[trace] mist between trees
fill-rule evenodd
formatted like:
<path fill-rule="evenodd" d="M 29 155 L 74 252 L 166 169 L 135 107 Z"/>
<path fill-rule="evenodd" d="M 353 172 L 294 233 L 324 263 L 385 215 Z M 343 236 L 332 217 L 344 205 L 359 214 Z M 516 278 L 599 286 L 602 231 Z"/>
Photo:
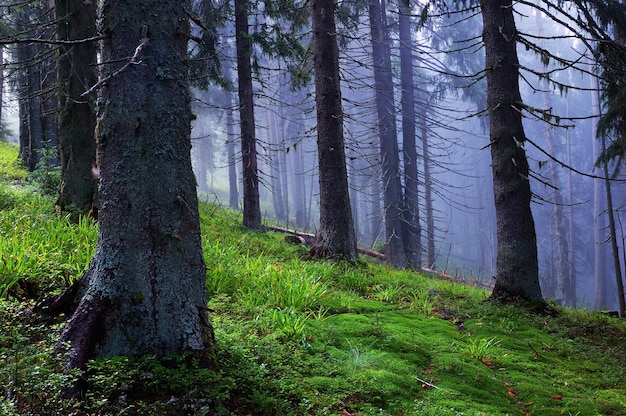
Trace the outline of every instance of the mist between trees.
<path fill-rule="evenodd" d="M 342 216 L 352 224 L 357 245 L 384 253 L 391 264 L 399 267 L 435 269 L 468 281 L 504 285 L 504 291 L 534 300 L 552 298 L 569 307 L 625 309 L 617 282 L 623 280 L 616 266 L 624 262 L 622 154 L 624 137 L 623 101 L 625 8 L 620 1 L 467 1 L 371 2 L 234 1 L 193 1 L 187 13 L 191 26 L 186 64 L 192 92 L 192 158 L 200 199 L 213 200 L 243 211 L 244 225 L 260 230 L 269 223 L 331 239 L 320 202 L 326 196 L 331 207 L 344 197 L 342 190 L 319 176 L 318 146 L 329 136 L 341 136 L 351 212 Z M 93 135 L 83 132 L 81 151 L 63 145 L 69 125 L 95 129 L 101 87 L 141 66 L 143 36 L 137 36 L 137 48 L 113 71 L 97 49 L 98 42 L 109 35 L 96 26 L 95 8 L 75 21 L 77 11 L 64 9 L 61 2 L 4 2 L 0 3 L 4 95 L 2 108 L 3 138 L 20 143 L 22 159 L 31 171 L 63 167 L 59 207 L 97 213 L 94 170 L 98 166 Z M 334 83 L 340 107 L 330 112 L 340 126 L 321 131 L 320 109 L 331 90 L 321 92 L 313 81 L 324 68 L 339 74 Z M 312 30 L 310 13 L 317 7 L 333 10 L 332 29 Z M 532 218 L 524 213 L 524 202 L 502 203 L 528 185 Z M 316 37 L 326 35 L 338 46 L 336 65 L 329 45 L 315 50 Z M 318 255 L 352 256 L 334 249 L 318 241 Z M 531 270 L 520 276 L 512 276 L 514 262 L 529 264 Z M 515 84 L 502 80 L 497 70 L 509 65 Z M 73 196 L 66 195 L 76 178 L 83 178 Z M 506 124 L 519 115 L 521 128 Z M 533 290 L 535 283 L 542 288 L 538 296 Z"/>

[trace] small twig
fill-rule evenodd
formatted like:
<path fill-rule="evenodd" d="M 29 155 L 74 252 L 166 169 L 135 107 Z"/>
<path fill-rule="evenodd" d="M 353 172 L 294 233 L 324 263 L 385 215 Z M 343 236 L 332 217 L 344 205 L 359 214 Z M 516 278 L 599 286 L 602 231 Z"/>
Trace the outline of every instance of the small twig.
<path fill-rule="evenodd" d="M 529 341 L 528 344 L 529 347 L 533 352 L 536 356 L 536 358 L 542 357 L 543 358 L 541 354 L 535 349 Z"/>
<path fill-rule="evenodd" d="M 421 379 L 418 377 L 416 377 L 417 380 L 422 383 L 430 387 L 443 391 L 455 396 L 459 396 L 461 395 L 460 393 L 452 392 L 448 390 L 441 388 L 431 383 Z"/>
<path fill-rule="evenodd" d="M 138 65 L 143 62 L 137 58 L 145 46 L 149 45 L 149 39 L 147 36 L 147 27 L 142 28 L 142 38 L 139 44 L 136 48 L 133 55 L 129 59 L 127 63 L 119 69 L 106 77 L 100 80 L 94 85 L 86 91 L 81 94 L 81 97 L 87 96 L 99 88 L 104 84 L 114 77 L 118 75 L 127 69 L 132 65 Z"/>
<path fill-rule="evenodd" d="M 417 380 L 428 386 L 439 390 L 444 390 L 439 387 L 431 383 L 421 379 L 418 377 L 416 377 Z"/>

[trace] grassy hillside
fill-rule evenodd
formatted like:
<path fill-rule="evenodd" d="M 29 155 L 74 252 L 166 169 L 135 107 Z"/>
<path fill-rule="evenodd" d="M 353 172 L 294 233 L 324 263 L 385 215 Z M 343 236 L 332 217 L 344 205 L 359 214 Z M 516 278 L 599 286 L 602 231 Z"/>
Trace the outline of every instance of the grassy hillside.
<path fill-rule="evenodd" d="M 86 267 L 95 245 L 97 224 L 85 219 L 76 225 L 53 211 L 53 198 L 38 194 L 36 183 L 28 183 L 14 165 L 16 149 L 0 145 L 0 316 L 0 414 L 8 415 L 426 415 L 626 415 L 626 328 L 623 322 L 597 314 L 560 310 L 557 317 L 537 315 L 521 308 L 487 302 L 489 292 L 429 276 L 367 263 L 366 259 L 353 263 L 334 263 L 309 259 L 306 247 L 285 244 L 282 234 L 248 232 L 241 227 L 239 215 L 214 204 L 201 204 L 201 215 L 209 294 L 208 304 L 219 344 L 216 371 L 189 366 L 183 357 L 174 357 L 162 363 L 151 357 L 130 358 L 118 357 L 92 362 L 85 377 L 89 390 L 82 404 L 65 401 L 59 392 L 79 374 L 64 372 L 63 358 L 54 351 L 55 342 L 68 317 L 45 318 L 31 312 L 37 301 L 66 287 Z"/>

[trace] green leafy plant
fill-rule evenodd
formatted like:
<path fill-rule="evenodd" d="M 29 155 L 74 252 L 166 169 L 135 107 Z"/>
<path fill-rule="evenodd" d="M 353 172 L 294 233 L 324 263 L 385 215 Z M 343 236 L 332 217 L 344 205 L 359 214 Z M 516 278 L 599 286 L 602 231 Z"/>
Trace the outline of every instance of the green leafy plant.
<path fill-rule="evenodd" d="M 284 309 L 272 309 L 268 312 L 273 329 L 279 331 L 289 340 L 302 339 L 305 334 L 305 330 L 307 326 L 308 318 L 306 315 L 297 313 L 295 309 L 291 306 Z"/>
<path fill-rule="evenodd" d="M 496 355 L 496 351 L 502 341 L 494 337 L 489 338 L 473 338 L 468 341 L 465 351 L 472 357 L 482 361 L 483 360 L 492 359 Z"/>
<path fill-rule="evenodd" d="M 58 152 L 56 147 L 50 146 L 46 143 L 43 148 L 38 151 L 40 158 L 36 166 L 36 169 L 28 175 L 28 179 L 37 185 L 44 195 L 54 195 L 58 193 L 58 191 L 61 179 L 61 168 L 58 162 Z"/>

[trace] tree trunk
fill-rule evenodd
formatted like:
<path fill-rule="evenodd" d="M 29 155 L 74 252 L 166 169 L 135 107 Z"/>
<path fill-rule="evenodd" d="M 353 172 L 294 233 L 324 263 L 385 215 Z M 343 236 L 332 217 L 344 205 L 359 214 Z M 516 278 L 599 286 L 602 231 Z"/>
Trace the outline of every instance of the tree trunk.
<path fill-rule="evenodd" d="M 104 0 L 101 7 L 102 32 L 108 34 L 102 46 L 102 61 L 110 63 L 105 69 L 105 75 L 120 71 L 111 78 L 101 92 L 102 112 L 99 118 L 98 145 L 101 179 L 98 241 L 95 254 L 81 280 L 86 290 L 59 341 L 60 346 L 70 343 L 69 368 L 83 368 L 89 359 L 102 356 L 154 354 L 158 357 L 189 351 L 205 362 L 214 345 L 213 333 L 206 311 L 205 265 L 202 256 L 197 197 L 190 155 L 190 98 L 185 63 L 189 26 L 187 15 L 189 1 L 128 0 L 124 2 Z M 132 55 L 141 65 L 128 64 Z"/>
<path fill-rule="evenodd" d="M 28 54 L 29 46 L 24 43 L 18 43 L 15 47 L 15 58 L 18 64 L 18 68 L 15 73 L 17 89 L 19 120 L 19 156 L 24 166 L 28 166 L 31 156 L 31 152 L 29 136 L 29 125 L 28 108 L 29 104 L 28 95 L 28 86 L 27 71 L 21 62 L 25 62 L 29 59 Z M 17 29 L 20 29 L 18 25 Z"/>
<path fill-rule="evenodd" d="M 521 118 L 522 102 L 519 87 L 519 65 L 516 48 L 516 30 L 511 0 L 482 0 L 483 34 L 486 55 L 487 99 L 490 121 L 490 142 L 498 241 L 496 282 L 491 298 L 521 298 L 526 300 L 543 302 L 538 276 L 537 244 L 533 218 L 530 206 L 531 200 L 531 191 L 528 177 L 529 167 L 524 148 L 525 136 Z"/>
<path fill-rule="evenodd" d="M 239 209 L 239 198 L 238 185 L 237 166 L 236 149 L 234 129 L 234 121 L 232 105 L 232 97 L 226 111 L 226 124 L 227 140 L 226 144 L 228 161 L 229 195 L 229 207 L 233 209 Z M 230 98 L 231 93 L 228 93 Z"/>
<path fill-rule="evenodd" d="M 240 116 L 242 159 L 243 191 L 243 225 L 253 230 L 258 230 L 262 228 L 261 218 L 259 188 L 254 111 L 254 98 L 253 94 L 251 60 L 252 46 L 251 39 L 249 35 L 248 10 L 249 0 L 235 0 L 235 21 L 236 37 L 239 107 Z"/>
<path fill-rule="evenodd" d="M 289 189 L 287 155 L 285 150 L 289 139 L 290 125 L 295 125 L 294 120 L 287 124 L 287 127 L 282 123 L 280 128 L 282 139 L 280 143 L 281 148 L 278 154 L 278 158 L 280 181 L 282 185 L 282 194 L 283 198 L 282 205 L 284 208 L 284 218 L 285 224 L 289 224 L 290 216 Z M 281 120 L 285 120 L 285 110 L 282 105 L 279 110 Z"/>
<path fill-rule="evenodd" d="M 276 114 L 277 113 L 266 111 L 268 137 L 267 139 L 268 147 L 269 165 L 270 175 L 271 195 L 275 218 L 280 223 L 286 223 L 286 215 L 284 205 L 283 188 L 282 183 L 280 155 L 280 149 L 283 138 L 283 134 L 280 125 L 281 122 Z"/>
<path fill-rule="evenodd" d="M 561 193 L 561 183 L 555 162 L 551 161 L 549 164 L 549 172 L 551 184 L 554 187 L 553 192 L 553 200 L 552 211 L 553 215 L 552 224 L 553 235 L 556 243 L 556 256 L 557 298 L 563 306 L 571 307 L 575 307 L 574 293 L 572 289 L 573 284 L 571 280 L 569 250 L 565 220 L 565 214 L 563 206 L 563 197 Z M 549 153 L 553 155 L 557 154 L 556 142 L 554 130 L 551 126 L 547 125 L 544 127 L 547 140 Z M 540 85 L 543 92 L 543 104 L 544 108 L 552 108 L 552 101 L 548 91 L 549 86 L 547 80 L 543 80 Z"/>
<path fill-rule="evenodd" d="M 605 185 L 601 179 L 593 179 L 593 213 L 594 235 L 594 309 L 608 308 L 611 302 L 608 295 L 608 280 L 606 268 L 606 247 L 604 242 L 607 241 L 606 230 L 607 225 L 605 220 L 606 204 L 606 195 L 604 192 Z M 602 141 L 596 136 L 598 119 L 593 117 L 591 120 L 591 132 L 593 161 L 597 161 L 603 150 Z M 599 98 L 597 91 L 598 87 L 596 79 L 594 75 L 590 76 L 591 86 L 591 114 L 600 114 Z"/>
<path fill-rule="evenodd" d="M 386 13 L 379 0 L 371 0 L 369 4 L 369 16 L 370 20 L 376 94 L 376 104 L 378 119 L 378 131 L 380 142 L 380 152 L 382 171 L 384 210 L 386 241 L 385 255 L 388 263 L 398 268 L 404 268 L 408 264 L 404 249 L 403 228 L 403 199 L 399 163 L 399 154 L 395 121 L 395 108 L 393 90 L 393 82 L 391 70 L 390 42 L 386 26 Z"/>
<path fill-rule="evenodd" d="M 619 316 L 623 318 L 626 314 L 626 300 L 624 296 L 624 287 L 620 260 L 619 249 L 617 241 L 617 235 L 615 219 L 615 213 L 613 205 L 612 188 L 608 166 L 606 160 L 603 164 L 603 169 L 605 186 L 607 210 L 608 218 L 609 234 L 611 245 L 615 276 L 619 310 Z M 602 153 L 606 153 L 606 139 L 603 135 L 601 139 L 602 143 Z"/>
<path fill-rule="evenodd" d="M 352 162 L 347 166 L 348 170 L 348 182 L 352 211 L 352 215 L 357 243 L 362 240 L 364 233 L 364 227 L 367 223 L 362 216 L 361 207 L 360 208 L 361 198 L 360 193 L 358 190 L 357 176 L 359 171 L 356 166 L 359 166 L 360 159 L 353 150 L 348 150 L 349 154 L 348 159 Z"/>
<path fill-rule="evenodd" d="M 307 188 L 305 180 L 305 174 L 306 170 L 304 165 L 302 153 L 302 145 L 298 146 L 293 146 L 293 150 L 290 152 L 292 155 L 292 162 L 293 180 L 292 187 L 295 216 L 295 227 L 302 229 L 306 229 L 307 219 Z"/>
<path fill-rule="evenodd" d="M 402 126 L 404 169 L 404 230 L 403 237 L 407 262 L 407 267 L 419 270 L 421 266 L 421 233 L 418 190 L 419 183 L 417 166 L 418 160 L 416 144 L 416 133 L 415 98 L 413 76 L 413 62 L 411 32 L 410 9 L 400 0 L 399 5 L 399 27 L 400 49 Z"/>
<path fill-rule="evenodd" d="M 58 85 L 57 69 L 56 68 L 58 60 L 54 55 L 52 46 L 40 44 L 38 47 L 38 52 L 41 56 L 41 62 L 39 70 L 41 79 L 41 83 L 40 88 L 42 93 L 41 97 L 42 117 L 42 135 L 44 148 L 52 150 L 47 155 L 47 167 L 54 167 L 59 165 L 58 149 L 59 147 L 57 110 L 58 108 L 58 98 L 56 92 Z M 45 7 L 51 7 L 43 11 L 45 15 L 44 19 L 46 26 L 41 32 L 40 36 L 46 39 L 53 38 L 55 30 L 52 24 L 56 20 L 54 2 L 48 2 Z"/>
<path fill-rule="evenodd" d="M 423 164 L 424 186 L 424 200 L 426 220 L 426 242 L 427 246 L 426 250 L 427 264 L 430 269 L 434 269 L 436 260 L 435 247 L 435 238 L 434 213 L 432 191 L 431 164 L 428 124 L 427 117 L 429 104 L 429 100 L 425 91 L 423 103 L 419 112 L 419 121 L 421 136 Z"/>
<path fill-rule="evenodd" d="M 38 59 L 37 54 L 37 45 L 31 43 L 28 47 L 29 50 L 28 55 L 31 60 L 27 65 L 27 78 L 28 86 L 27 90 L 28 110 L 28 135 L 30 154 L 27 163 L 28 170 L 32 172 L 37 169 L 42 156 L 42 151 L 44 147 L 43 138 L 42 111 L 40 96 L 41 90 L 39 67 L 34 61 Z"/>
<path fill-rule="evenodd" d="M 97 82 L 96 63 L 97 45 L 94 41 L 70 45 L 60 45 L 58 68 L 60 114 L 59 119 L 59 141 L 62 176 L 60 190 L 56 205 L 63 211 L 75 211 L 97 215 L 97 207 L 95 203 L 97 194 L 97 174 L 92 173 L 92 169 L 97 165 L 95 131 L 96 121 L 94 96 L 81 97 L 81 94 Z M 61 40 L 70 40 L 83 39 L 96 36 L 96 2 L 86 4 L 81 0 L 56 0 L 57 24 L 57 37 Z"/>
<path fill-rule="evenodd" d="M 37 54 L 37 45 L 33 43 L 19 43 L 15 46 L 19 69 L 18 76 L 20 111 L 20 156 L 26 168 L 31 172 L 36 169 L 40 160 L 43 147 L 43 133 L 41 121 L 42 114 L 39 96 L 41 91 L 39 68 L 41 63 Z M 29 23 L 35 8 L 26 4 L 17 12 L 16 23 L 16 31 L 33 38 L 38 35 Z"/>
<path fill-rule="evenodd" d="M 311 251 L 315 256 L 337 258 L 354 259 L 358 257 L 354 225 L 350 203 L 343 131 L 343 115 L 339 71 L 339 56 L 335 23 L 335 0 L 312 0 L 311 7 L 315 84 L 315 95 L 317 115 L 317 139 L 320 198 L 320 226 L 316 242 Z"/>

